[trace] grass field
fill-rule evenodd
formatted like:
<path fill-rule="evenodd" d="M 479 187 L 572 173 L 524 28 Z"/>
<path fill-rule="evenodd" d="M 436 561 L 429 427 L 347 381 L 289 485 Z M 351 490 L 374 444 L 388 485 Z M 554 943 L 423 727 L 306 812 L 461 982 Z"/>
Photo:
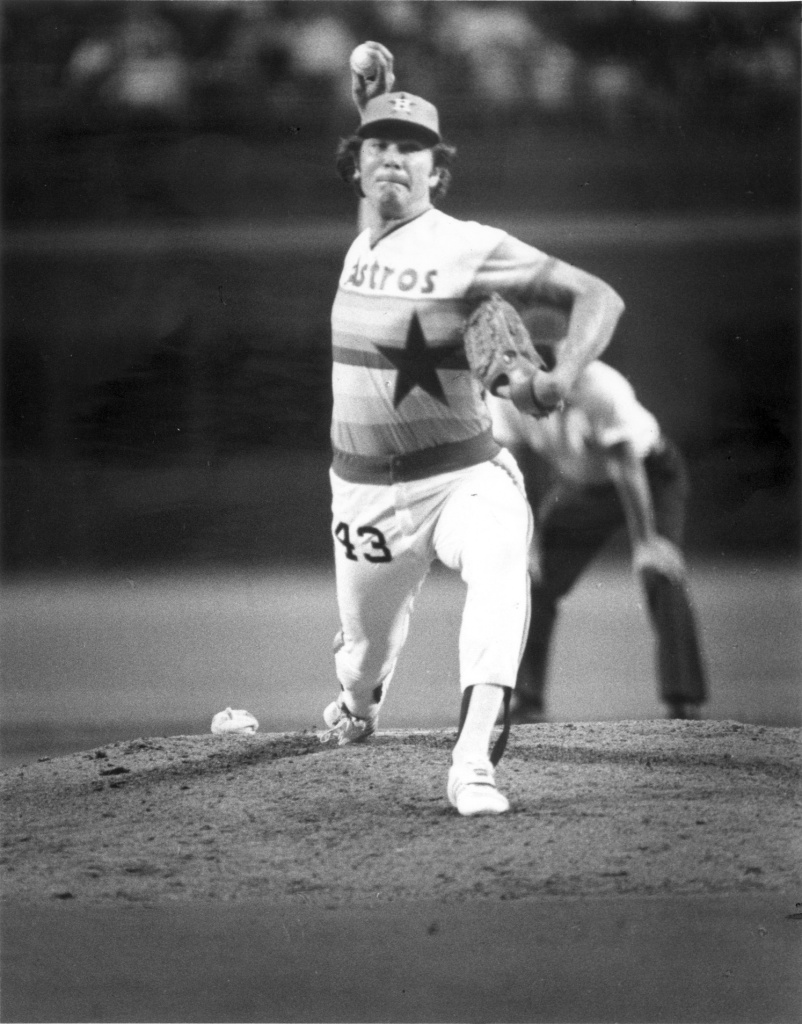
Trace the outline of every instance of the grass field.
<path fill-rule="evenodd" d="M 261 731 L 274 732 L 321 726 L 320 712 L 335 691 L 330 642 L 338 626 L 332 572 L 322 569 L 201 577 L 170 576 L 5 584 L 2 616 L 2 767 L 88 748 L 122 738 L 207 733 L 213 713 L 228 706 L 248 708 L 259 719 Z M 795 563 L 728 563 L 692 566 L 691 579 L 710 676 L 711 696 L 704 717 L 767 725 L 798 726 L 801 722 L 800 576 Z M 652 663 L 652 643 L 642 602 L 626 563 L 610 562 L 592 570 L 565 603 L 554 654 L 549 710 L 552 721 L 611 721 L 662 717 Z M 435 569 L 425 585 L 415 610 L 410 637 L 385 705 L 382 726 L 390 728 L 440 728 L 456 723 L 458 711 L 457 639 L 463 594 L 462 584 L 450 574 Z"/>

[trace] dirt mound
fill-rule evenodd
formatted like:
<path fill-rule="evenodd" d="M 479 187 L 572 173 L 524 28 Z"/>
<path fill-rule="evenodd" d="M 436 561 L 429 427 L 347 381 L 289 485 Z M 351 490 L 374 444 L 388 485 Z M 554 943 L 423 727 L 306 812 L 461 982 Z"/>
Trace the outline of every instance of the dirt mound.
<path fill-rule="evenodd" d="M 588 724 L 546 724 L 515 728 L 497 778 L 512 802 L 512 812 L 499 818 L 461 819 L 447 804 L 444 789 L 454 730 L 382 731 L 370 745 L 331 749 L 320 744 L 314 732 L 258 735 L 250 737 L 186 736 L 132 740 L 3 772 L 5 897 L 105 901 L 300 899 L 334 905 L 357 899 L 512 900 L 534 896 L 754 894 L 796 890 L 799 884 L 800 730 L 715 722 L 650 721 Z"/>

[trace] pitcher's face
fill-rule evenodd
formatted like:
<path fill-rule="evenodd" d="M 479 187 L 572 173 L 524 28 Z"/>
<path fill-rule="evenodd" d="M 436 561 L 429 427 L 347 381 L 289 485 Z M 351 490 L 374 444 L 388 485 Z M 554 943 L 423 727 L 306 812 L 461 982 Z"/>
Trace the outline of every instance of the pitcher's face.
<path fill-rule="evenodd" d="M 360 149 L 359 172 L 362 192 L 383 220 L 406 219 L 431 207 L 430 191 L 437 183 L 439 175 L 435 169 L 432 150 L 414 138 L 398 139 L 377 137 L 365 139 Z"/>

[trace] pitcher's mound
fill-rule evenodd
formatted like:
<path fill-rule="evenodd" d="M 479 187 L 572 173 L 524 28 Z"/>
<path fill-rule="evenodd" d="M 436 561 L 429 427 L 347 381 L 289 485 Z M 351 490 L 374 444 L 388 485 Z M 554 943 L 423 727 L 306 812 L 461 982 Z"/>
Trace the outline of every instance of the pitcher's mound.
<path fill-rule="evenodd" d="M 29 900 L 133 901 L 282 899 L 300 897 L 332 906 L 356 900 L 430 899 L 451 901 L 559 896 L 740 894 L 799 891 L 800 730 L 752 726 L 731 722 L 646 721 L 642 722 L 531 725 L 514 728 L 496 780 L 513 805 L 509 815 L 464 820 L 446 803 L 445 788 L 454 730 L 382 731 L 368 744 L 333 749 L 320 743 L 315 732 L 137 739 L 4 772 L 4 895 Z"/>

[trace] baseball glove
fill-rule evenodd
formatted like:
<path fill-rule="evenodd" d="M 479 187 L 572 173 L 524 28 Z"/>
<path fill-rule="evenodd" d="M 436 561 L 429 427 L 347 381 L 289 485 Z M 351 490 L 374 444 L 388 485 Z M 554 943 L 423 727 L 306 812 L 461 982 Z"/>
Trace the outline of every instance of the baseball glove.
<path fill-rule="evenodd" d="M 535 349 L 528 332 L 516 309 L 495 291 L 477 306 L 466 323 L 463 335 L 467 359 L 473 374 L 492 395 L 500 395 L 499 389 L 505 387 L 509 390 L 500 397 L 509 397 L 519 410 L 539 418 L 546 416 L 553 410 L 540 405 L 534 393 L 533 381 L 537 371 L 545 369 L 545 364 Z"/>

